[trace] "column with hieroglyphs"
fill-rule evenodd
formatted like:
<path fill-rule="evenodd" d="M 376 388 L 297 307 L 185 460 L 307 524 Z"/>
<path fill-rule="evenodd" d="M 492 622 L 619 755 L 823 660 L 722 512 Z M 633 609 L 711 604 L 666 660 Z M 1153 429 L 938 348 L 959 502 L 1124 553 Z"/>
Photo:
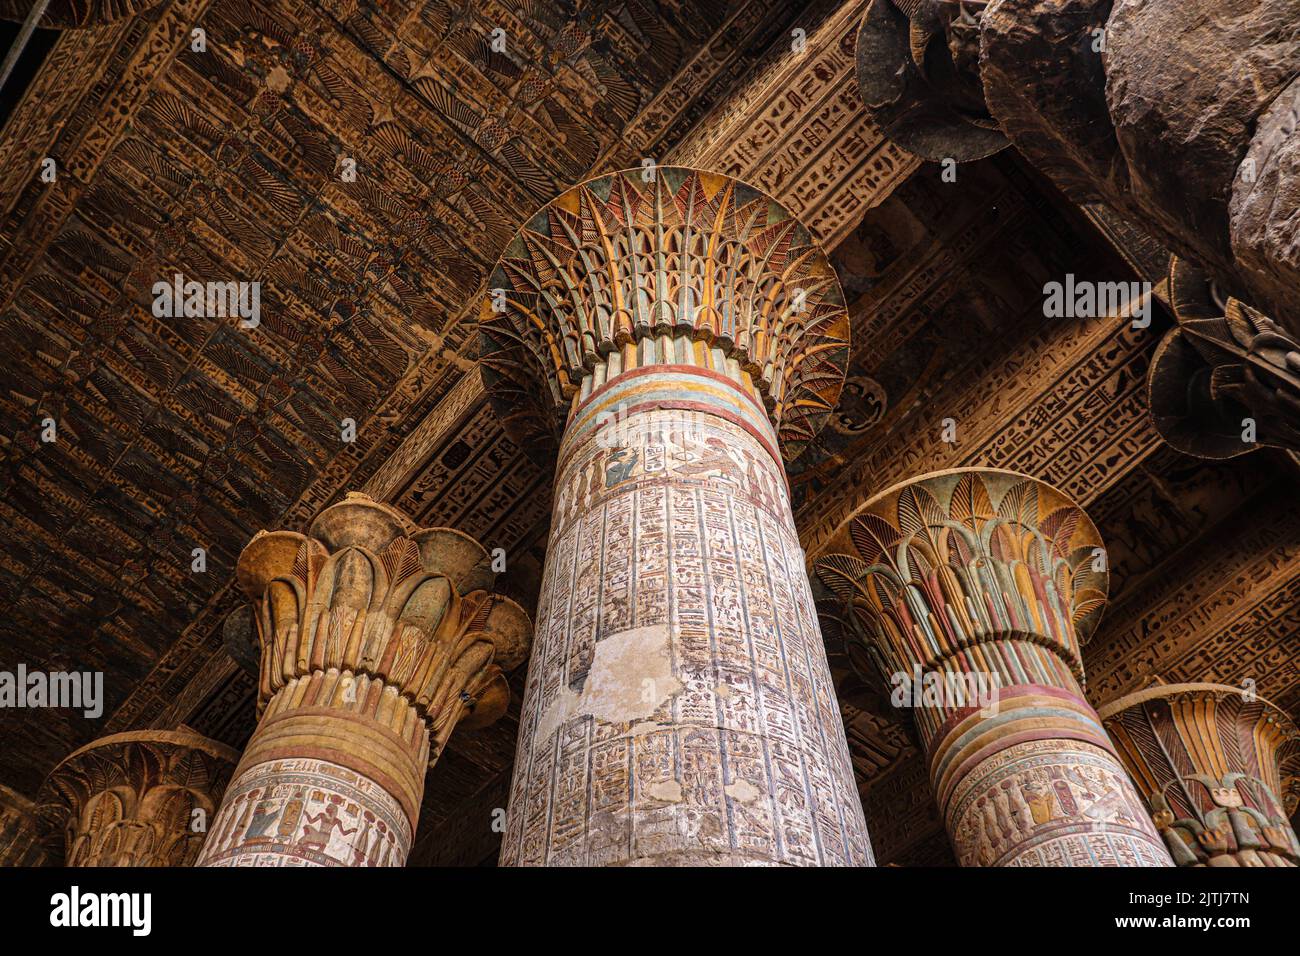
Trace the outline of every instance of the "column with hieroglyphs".
<path fill-rule="evenodd" d="M 1084 676 L 1080 646 L 1094 631 L 1105 602 L 1108 576 L 1100 536 L 1084 512 L 1051 486 L 1025 475 L 993 469 L 968 468 L 919 476 L 867 499 L 814 558 L 816 576 L 838 599 L 868 678 L 888 684 L 896 706 L 910 708 L 928 761 L 935 798 L 960 863 L 966 866 L 1170 866 L 1170 858 L 1082 688 Z"/>
<path fill-rule="evenodd" d="M 502 865 L 871 865 L 872 855 L 792 515 L 783 461 L 808 443 L 837 400 L 848 355 L 848 322 L 838 281 L 806 231 L 769 197 L 730 178 L 679 167 L 607 175 L 569 190 L 528 221 L 497 264 L 481 324 L 483 378 L 499 414 L 524 447 L 546 455 L 560 434 L 551 530 L 501 859 Z"/>

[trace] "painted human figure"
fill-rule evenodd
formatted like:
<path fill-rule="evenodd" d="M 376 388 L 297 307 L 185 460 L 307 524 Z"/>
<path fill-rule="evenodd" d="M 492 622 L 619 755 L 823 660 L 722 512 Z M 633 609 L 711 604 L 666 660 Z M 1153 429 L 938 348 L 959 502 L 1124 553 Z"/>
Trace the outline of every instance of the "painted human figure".
<path fill-rule="evenodd" d="M 698 450 L 692 459 L 676 465 L 674 472 L 677 477 L 707 477 L 716 472 L 720 477 L 735 482 L 741 474 L 741 470 L 730 454 L 724 442 L 716 436 L 711 436 L 706 439 L 703 449 Z"/>
<path fill-rule="evenodd" d="M 339 835 L 344 836 L 356 832 L 356 828 L 346 828 L 338 817 L 338 804 L 332 799 L 321 813 L 305 816 L 306 824 L 297 845 L 299 848 L 323 851 L 335 830 L 339 830 Z"/>
<path fill-rule="evenodd" d="M 588 501 L 592 494 L 596 491 L 600 477 L 603 473 L 603 463 L 606 456 L 606 451 L 602 449 L 596 452 L 590 461 L 584 464 L 574 493 L 566 503 L 565 520 L 570 521 L 577 515 L 585 513 L 588 509 Z"/>
<path fill-rule="evenodd" d="M 384 821 L 380 820 L 377 825 L 378 831 L 369 852 L 369 866 L 374 867 L 378 867 L 383 865 L 387 858 L 381 856 L 385 847 L 385 841 L 388 836 L 388 829 Z"/>
<path fill-rule="evenodd" d="M 353 843 L 351 848 L 354 866 L 358 867 L 367 866 L 367 856 L 370 850 L 371 837 L 377 817 L 371 812 L 367 810 L 363 815 L 363 820 L 360 837 Z"/>
<path fill-rule="evenodd" d="M 1000 844 L 995 810 L 991 805 L 988 797 L 985 795 L 978 798 L 976 818 L 978 822 L 977 828 L 978 834 L 978 855 L 982 865 L 991 865 L 997 858 L 997 848 Z"/>
<path fill-rule="evenodd" d="M 605 470 L 605 490 L 612 489 L 630 478 L 639 460 L 639 453 L 637 449 L 620 448 L 612 451 L 609 455 Z"/>
<path fill-rule="evenodd" d="M 1008 801 L 1005 792 L 996 788 L 990 794 L 989 799 L 994 808 L 999 829 L 1002 835 L 1003 842 L 1010 842 L 1016 832 L 1014 824 L 1009 811 Z"/>
<path fill-rule="evenodd" d="M 1032 818 L 1032 824 L 1029 829 L 1034 826 L 1049 823 L 1053 818 L 1053 793 L 1050 788 L 1031 780 L 1022 785 L 1021 796 L 1029 810 Z"/>
<path fill-rule="evenodd" d="M 1034 820 L 1030 808 L 1024 799 L 1016 779 L 1009 779 L 1001 782 L 1001 789 L 1005 792 L 1009 811 L 1012 816 L 1012 820 L 1018 834 L 1028 835 L 1034 830 Z"/>
<path fill-rule="evenodd" d="M 271 838 L 267 834 L 272 825 L 280 818 L 281 807 L 273 801 L 262 800 L 257 803 L 245 834 L 244 842 L 248 843 L 263 842 L 270 842 Z"/>
<path fill-rule="evenodd" d="M 1002 839 L 998 835 L 997 812 L 986 792 L 975 805 L 979 808 L 980 818 L 984 820 L 984 825 L 980 828 L 988 838 L 989 847 L 995 848 L 1002 844 Z"/>
<path fill-rule="evenodd" d="M 745 474 L 749 491 L 755 498 L 760 506 L 772 511 L 776 507 L 775 496 L 775 491 L 770 473 L 757 460 L 749 449 L 744 449 L 743 454 L 745 461 Z"/>
<path fill-rule="evenodd" d="M 218 845 L 219 849 L 225 850 L 233 847 L 249 827 L 259 801 L 263 794 L 262 788 L 255 788 L 243 795 L 244 805 L 237 813 L 232 813 L 230 818 L 231 824 L 222 843 Z"/>

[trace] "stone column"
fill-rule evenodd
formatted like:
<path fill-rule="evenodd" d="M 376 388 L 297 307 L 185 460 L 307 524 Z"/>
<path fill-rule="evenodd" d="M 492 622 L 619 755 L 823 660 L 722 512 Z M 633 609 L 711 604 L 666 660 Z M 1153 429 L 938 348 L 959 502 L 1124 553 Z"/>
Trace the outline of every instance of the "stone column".
<path fill-rule="evenodd" d="M 174 731 L 150 730 L 116 734 L 97 740 L 73 752 L 50 773 L 39 793 L 37 811 L 51 860 L 62 858 L 66 866 L 106 867 L 191 866 L 198 854 L 239 754 L 231 748 L 182 728 Z"/>
<path fill-rule="evenodd" d="M 448 528 L 415 529 L 401 514 L 358 493 L 319 514 L 306 535 L 283 531 L 259 533 L 241 554 L 236 571 L 240 586 L 252 603 L 261 652 L 258 725 L 243 755 L 198 863 L 213 866 L 403 866 L 418 818 L 426 770 L 437 759 L 454 727 L 485 726 L 504 712 L 510 694 L 502 672 L 523 662 L 531 628 L 525 613 L 510 600 L 490 593 L 494 578 L 488 553 L 470 537 Z"/>
<path fill-rule="evenodd" d="M 1100 714 L 1121 758 L 1142 793 L 1175 862 L 1181 866 L 1295 867 L 1300 861 L 1300 844 L 1288 821 L 1283 803 L 1280 755 L 1300 749 L 1300 736 L 1286 712 L 1259 697 L 1248 699 L 1241 688 L 1202 683 L 1155 686 L 1127 696 L 1102 708 Z"/>
<path fill-rule="evenodd" d="M 935 473 L 897 485 L 870 499 L 841 527 L 814 562 L 818 579 L 839 598 L 877 674 L 893 690 L 895 706 L 912 707 L 939 809 L 962 866 L 1170 866 L 1169 857 L 1082 688 L 1084 674 L 1079 647 L 1094 631 L 1105 601 L 1107 578 L 1099 536 L 1084 512 L 1049 485 L 1013 472 L 974 468 Z"/>
<path fill-rule="evenodd" d="M 767 196 L 726 177 L 677 168 L 617 173 L 577 186 L 547 206 L 514 238 L 495 271 L 481 326 L 484 380 L 499 411 L 525 448 L 541 448 L 562 431 L 550 536 L 501 859 L 502 865 L 871 865 L 871 851 L 791 511 L 783 462 L 806 444 L 837 400 L 848 352 L 847 318 L 836 276 L 805 230 Z"/>
<path fill-rule="evenodd" d="M 24 796 L 4 785 L 0 785 L 0 867 L 15 866 L 39 866 L 44 862 L 45 854 L 40 844 L 34 804 Z"/>

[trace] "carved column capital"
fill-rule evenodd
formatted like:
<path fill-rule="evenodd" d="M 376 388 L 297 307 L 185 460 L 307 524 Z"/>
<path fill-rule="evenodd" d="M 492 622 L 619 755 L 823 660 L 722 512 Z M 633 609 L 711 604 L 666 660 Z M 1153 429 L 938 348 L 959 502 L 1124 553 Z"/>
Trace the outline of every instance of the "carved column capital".
<path fill-rule="evenodd" d="M 697 365 L 729 377 L 760 401 L 778 431 L 787 460 L 799 453 L 836 404 L 849 357 L 849 326 L 842 291 L 827 258 L 798 221 L 768 195 L 727 176 L 677 166 L 616 172 L 575 186 L 540 210 L 512 240 L 493 273 L 480 321 L 483 380 L 499 416 L 526 448 L 550 447 L 574 404 L 610 378 L 646 365 Z"/>
<path fill-rule="evenodd" d="M 969 468 L 931 474 L 895 486 L 867 500 L 826 545 L 814 563 L 818 577 L 852 611 L 870 655 L 883 674 L 938 667 L 973 646 L 1010 637 L 1048 648 L 1083 682 L 1081 648 L 1097 627 L 1105 601 L 1108 579 L 1100 535 L 1083 510 L 1050 485 L 1028 476 L 994 469 Z"/>
<path fill-rule="evenodd" d="M 419 717 L 429 721 L 435 743 L 441 743 L 459 721 L 484 726 L 503 714 L 510 695 L 503 674 L 525 660 L 531 636 L 527 615 L 513 600 L 489 592 L 495 579 L 489 554 L 476 540 L 452 528 L 417 529 L 399 512 L 360 493 L 349 493 L 344 501 L 324 510 L 305 535 L 287 531 L 259 532 L 241 554 L 235 569 L 239 585 L 252 603 L 261 653 L 259 712 L 290 683 L 321 677 L 336 686 L 341 703 L 383 708 L 379 699 L 385 691 L 405 697 Z"/>
<path fill-rule="evenodd" d="M 1280 756 L 1281 796 L 1285 813 L 1292 822 L 1292 830 L 1296 831 L 1296 825 L 1300 820 L 1300 740 L 1283 747 Z"/>
<path fill-rule="evenodd" d="M 133 731 L 101 738 L 71 753 L 51 772 L 39 792 L 37 812 L 51 859 L 62 858 L 66 866 L 189 866 L 196 859 L 239 754 L 231 748 L 185 729 Z"/>
<path fill-rule="evenodd" d="M 858 81 L 867 110 L 890 140 L 926 159 L 964 161 L 982 158 L 1008 141 L 1073 200 L 1083 203 L 1103 202 L 1178 255 L 1197 261 L 1232 293 L 1300 335 L 1300 315 L 1293 292 L 1300 280 L 1300 245 L 1294 241 L 1300 84 L 1293 67 L 1300 48 L 1294 25 L 1300 17 L 1300 0 L 1257 0 L 1223 16 L 1221 0 L 1157 3 L 1143 0 L 872 0 L 859 32 Z"/>
<path fill-rule="evenodd" d="M 503 673 L 524 661 L 532 638 L 529 617 L 515 602 L 491 592 L 495 579 L 490 555 L 477 541 L 451 528 L 417 528 L 398 511 L 356 492 L 321 512 L 305 534 L 282 531 L 258 533 L 245 549 L 235 566 L 238 582 L 250 602 L 260 651 L 259 724 L 245 751 L 201 861 L 205 865 L 306 865 L 359 866 L 403 865 L 418 818 L 426 771 L 440 756 L 453 729 L 485 726 L 506 710 L 510 692 Z M 229 638 L 240 644 L 241 621 L 233 621 Z"/>
<path fill-rule="evenodd" d="M 1284 811 L 1281 760 L 1300 750 L 1300 733 L 1284 711 L 1262 698 L 1246 695 L 1241 688 L 1200 683 L 1156 686 L 1131 694 L 1102 708 L 1100 714 L 1120 756 L 1143 795 L 1176 863 L 1187 866 L 1294 866 L 1300 863 L 1300 845 Z"/>

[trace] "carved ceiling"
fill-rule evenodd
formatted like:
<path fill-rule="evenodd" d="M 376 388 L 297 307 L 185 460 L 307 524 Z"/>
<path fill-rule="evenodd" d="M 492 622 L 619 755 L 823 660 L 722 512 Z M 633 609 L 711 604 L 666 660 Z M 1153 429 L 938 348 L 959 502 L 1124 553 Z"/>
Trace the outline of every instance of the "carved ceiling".
<path fill-rule="evenodd" d="M 810 554 L 865 496 L 911 474 L 970 463 L 1020 469 L 1056 484 L 1089 509 L 1110 549 L 1114 595 L 1085 659 L 1093 703 L 1104 703 L 1148 680 L 1258 680 L 1260 692 L 1300 714 L 1300 665 L 1294 661 L 1300 526 L 1287 508 L 1296 466 L 1268 451 L 1209 465 L 1163 449 L 1145 413 L 1145 368 L 1169 321 L 1158 308 L 1144 331 L 1121 319 L 1044 319 L 1041 286 L 1064 275 L 1120 280 L 1158 257 L 1141 236 L 1068 206 L 1008 153 L 960 168 L 955 184 L 882 141 L 862 111 L 853 74 L 853 41 L 864 2 L 495 3 L 167 0 L 141 13 L 62 38 L 0 138 L 0 528 L 0 667 L 103 669 L 109 706 L 98 723 L 54 711 L 0 711 L 1 782 L 30 797 L 46 773 L 78 745 L 109 732 L 183 724 L 238 748 L 253 730 L 253 682 L 222 649 L 221 622 L 235 604 L 230 573 L 241 546 L 261 527 L 299 529 L 346 490 L 368 490 L 425 526 L 452 525 L 509 555 L 506 589 L 527 606 L 535 600 L 549 518 L 550 476 L 506 437 L 486 401 L 473 362 L 472 320 L 489 267 L 524 218 L 571 183 L 648 158 L 709 167 L 747 179 L 782 200 L 832 252 L 852 314 L 854 355 L 837 415 L 791 471 L 799 529 Z M 493 727 L 457 735 L 430 776 L 411 863 L 485 863 L 496 855 L 491 813 L 506 801 L 523 674 L 512 674 L 513 708 Z M 910 738 L 851 683 L 840 691 L 854 761 L 880 861 L 932 863 L 951 860 Z M 176 272 L 199 279 L 262 281 L 261 325 L 152 316 L 152 284 Z M 45 155 L 59 163 L 56 183 L 37 177 Z M 59 441 L 39 441 L 44 418 L 57 419 Z M 207 572 L 191 573 L 192 548 L 207 549 Z M 191 52 L 189 29 L 206 30 L 207 52 Z M 804 28 L 808 46 L 793 56 L 788 36 Z M 488 36 L 505 28 L 506 52 L 492 53 Z M 943 418 L 956 421 L 957 442 L 942 441 Z M 356 421 L 356 441 L 341 441 L 342 419 Z M 342 179 L 343 160 L 356 159 L 356 182 Z"/>
<path fill-rule="evenodd" d="M 61 660 L 105 672 L 109 708 L 125 726 L 168 702 L 167 670 L 190 676 L 187 658 L 207 645 L 230 602 L 225 589 L 237 551 L 259 527 L 298 526 L 345 489 L 361 485 L 472 364 L 465 310 L 518 222 L 553 195 L 596 170 L 629 166 L 662 153 L 743 78 L 802 11 L 789 3 L 526 3 L 168 0 L 143 13 L 63 35 L 4 132 L 0 286 L 5 546 L 0 561 L 6 658 L 42 668 Z M 177 273 L 199 281 L 261 281 L 261 322 L 255 329 L 208 318 L 158 319 L 152 313 L 152 285 Z M 26 743 L 9 770 L 15 788 L 31 791 L 54 761 L 87 735 L 80 721 L 10 713 L 3 719 Z M 194 547 L 207 549 L 207 572 L 190 572 Z M 41 422 L 56 419 L 58 441 L 40 442 Z M 58 164 L 52 184 L 38 176 L 46 155 Z M 343 441 L 344 418 L 356 422 L 356 441 Z M 193 50 L 193 27 L 204 30 L 205 51 Z M 504 30 L 504 51 L 494 53 L 491 34 Z"/>

